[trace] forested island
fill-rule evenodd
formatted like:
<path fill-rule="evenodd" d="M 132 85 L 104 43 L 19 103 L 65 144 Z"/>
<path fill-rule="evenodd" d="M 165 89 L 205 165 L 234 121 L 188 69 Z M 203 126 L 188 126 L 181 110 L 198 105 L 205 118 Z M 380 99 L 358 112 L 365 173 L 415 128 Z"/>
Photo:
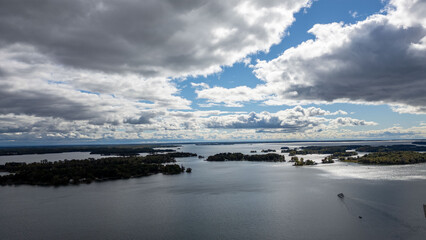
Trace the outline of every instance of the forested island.
<path fill-rule="evenodd" d="M 178 147 L 175 145 L 154 145 L 96 145 L 74 146 L 43 146 L 21 147 L 6 147 L 0 148 L 0 155 L 13 155 L 36 154 L 58 153 L 71 152 L 90 152 L 90 154 L 112 155 L 125 156 L 135 156 L 140 154 L 138 153 L 148 153 L 171 152 L 175 152 L 175 149 L 155 149 L 160 147 L 165 148 Z"/>
<path fill-rule="evenodd" d="M 282 152 L 289 153 L 290 156 L 298 155 L 317 154 L 333 154 L 341 156 L 347 156 L 356 155 L 356 152 L 383 152 L 406 151 L 426 151 L 426 146 L 419 146 L 406 144 L 404 145 L 398 145 L 380 146 L 358 145 L 353 145 L 331 146 L 311 146 L 303 147 L 296 149 L 292 149 L 285 147 L 282 148 Z"/>
<path fill-rule="evenodd" d="M 318 163 L 314 162 L 316 161 L 310 160 L 309 159 L 305 161 L 304 158 L 300 158 L 300 160 L 297 156 L 293 156 L 289 162 L 294 162 L 293 166 L 298 166 L 311 165 L 315 165 Z"/>
<path fill-rule="evenodd" d="M 191 153 L 171 153 L 167 154 L 149 155 L 144 157 L 138 156 L 100 158 L 96 160 L 92 158 L 81 160 L 69 160 L 50 162 L 43 160 L 41 162 L 28 164 L 24 163 L 7 163 L 0 166 L 0 171 L 11 173 L 8 175 L 0 176 L 0 185 L 13 184 L 48 185 L 63 185 L 85 183 L 89 183 L 93 181 L 103 181 L 117 179 L 125 179 L 146 176 L 159 173 L 168 174 L 178 174 L 185 171 L 185 167 L 174 164 L 168 164 L 176 162 L 175 157 L 190 156 L 195 155 Z M 192 168 L 188 168 L 186 172 L 191 172 Z"/>
<path fill-rule="evenodd" d="M 292 157 L 290 161 L 294 162 L 294 166 L 313 165 L 312 162 L 302 161 L 298 159 L 295 155 L 322 154 L 331 154 L 320 161 L 324 164 L 333 163 L 335 158 L 341 161 L 352 162 L 363 164 L 381 164 L 386 165 L 409 164 L 421 163 L 426 162 L 426 153 L 421 153 L 417 151 L 426 151 L 426 146 L 404 145 L 376 146 L 358 145 L 349 145 L 345 146 L 310 146 L 297 149 L 282 148 L 284 152 L 287 152 Z M 357 151 L 362 152 L 369 152 L 369 153 L 359 158 Z"/>
<path fill-rule="evenodd" d="M 355 157 L 357 158 L 352 157 L 340 160 L 343 161 L 354 162 L 362 164 L 379 164 L 388 165 L 411 164 L 422 163 L 426 162 L 426 153 L 421 153 L 413 151 L 396 151 L 392 152 L 380 152 L 370 153 L 360 157 Z"/>
<path fill-rule="evenodd" d="M 257 155 L 247 155 L 240 153 L 220 153 L 215 155 L 207 157 L 207 161 L 249 161 L 270 162 L 285 162 L 285 157 L 281 155 L 272 153 Z"/>

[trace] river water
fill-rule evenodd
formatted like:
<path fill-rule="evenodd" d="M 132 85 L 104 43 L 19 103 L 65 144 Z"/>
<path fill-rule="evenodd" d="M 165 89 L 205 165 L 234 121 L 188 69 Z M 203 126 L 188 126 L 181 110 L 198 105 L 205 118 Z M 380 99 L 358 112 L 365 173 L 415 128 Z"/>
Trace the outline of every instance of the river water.
<path fill-rule="evenodd" d="M 336 164 L 294 167 L 289 163 L 223 162 L 207 162 L 196 157 L 178 159 L 180 163 L 193 169 L 193 173 L 168 176 L 160 174 L 142 178 L 60 187 L 20 186 L 0 186 L 0 239 L 420 239 L 426 237 L 426 219 L 422 208 L 426 201 L 426 164 L 399 166 L 365 166 L 337 162 Z M 193 152 L 206 157 L 219 152 L 239 152 L 248 153 L 252 150 L 278 149 L 283 146 L 298 146 L 328 144 L 343 145 L 342 143 L 264 143 L 258 144 L 214 145 L 183 145 L 180 151 Z M 26 162 L 50 159 L 44 154 L 31 158 L 24 156 Z M 58 156 L 56 160 L 78 158 L 83 153 Z M 319 161 L 325 155 L 315 155 L 304 158 Z M 11 159 L 1 156 L 0 165 Z M 336 196 L 340 191 L 346 195 L 342 200 Z M 343 144 L 358 144 L 352 142 Z M 376 143 L 362 143 L 372 145 Z"/>

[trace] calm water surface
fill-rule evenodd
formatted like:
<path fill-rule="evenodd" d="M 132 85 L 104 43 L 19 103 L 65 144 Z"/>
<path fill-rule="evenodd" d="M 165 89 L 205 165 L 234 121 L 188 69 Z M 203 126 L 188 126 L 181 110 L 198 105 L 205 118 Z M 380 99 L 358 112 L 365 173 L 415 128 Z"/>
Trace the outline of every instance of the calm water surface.
<path fill-rule="evenodd" d="M 182 164 L 193 169 L 193 173 L 170 176 L 160 174 L 142 178 L 64 187 L 12 186 L 0 187 L 0 239 L 426 239 L 426 219 L 423 212 L 423 206 L 426 202 L 426 164 L 399 166 L 364 166 L 342 163 L 309 167 L 294 167 L 289 163 L 209 162 L 193 157 L 178 159 Z M 181 150 L 207 156 L 221 152 L 240 152 L 247 153 L 251 150 L 276 149 L 291 144 L 239 144 L 235 145 L 184 145 Z M 319 161 L 324 155 L 315 155 L 308 158 Z M 342 200 L 335 195 L 342 191 L 346 197 Z M 67 155 L 67 159 L 78 158 Z M 302 146 L 301 142 L 293 145 Z M 2 156 L 0 163 L 5 162 Z"/>

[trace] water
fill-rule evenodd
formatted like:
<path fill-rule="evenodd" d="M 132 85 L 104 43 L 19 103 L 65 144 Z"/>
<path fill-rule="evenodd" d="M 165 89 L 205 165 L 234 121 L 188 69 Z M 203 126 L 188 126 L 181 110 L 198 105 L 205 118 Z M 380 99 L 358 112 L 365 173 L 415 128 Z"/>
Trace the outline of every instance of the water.
<path fill-rule="evenodd" d="M 39 162 L 42 160 L 54 161 L 63 160 L 82 159 L 93 158 L 98 159 L 104 157 L 106 157 L 99 154 L 90 154 L 90 152 L 68 152 L 64 153 L 60 153 L 38 154 L 17 155 L 1 156 L 0 157 L 0 164 L 3 164 L 7 162 L 24 162 L 28 163 L 35 162 Z"/>
<path fill-rule="evenodd" d="M 426 221 L 423 211 L 423 205 L 426 201 L 425 180 L 426 164 L 376 167 L 342 163 L 300 167 L 294 167 L 289 163 L 219 162 L 207 162 L 196 157 L 178 159 L 180 163 L 193 169 L 193 173 L 170 176 L 160 174 L 136 179 L 111 181 L 86 185 L 59 187 L 13 186 L 0 187 L 0 239 L 423 239 L 426 234 Z M 181 150 L 207 156 L 220 152 L 239 152 L 248 153 L 252 150 L 277 149 L 290 144 L 239 144 L 235 145 L 184 145 Z M 342 191 L 346 196 L 342 200 L 335 195 Z"/>
<path fill-rule="evenodd" d="M 78 160 L 92 158 L 97 159 L 107 157 L 116 157 L 115 155 L 105 156 L 104 156 L 100 154 L 90 154 L 90 152 L 67 152 L 63 153 L 59 153 L 37 154 L 16 155 L 0 156 L 0 164 L 3 164 L 7 162 L 27 162 L 25 163 L 39 162 L 42 160 L 54 161 L 63 160 L 70 160 L 74 159 Z M 149 154 L 147 153 L 140 153 L 141 156 L 145 156 Z"/>

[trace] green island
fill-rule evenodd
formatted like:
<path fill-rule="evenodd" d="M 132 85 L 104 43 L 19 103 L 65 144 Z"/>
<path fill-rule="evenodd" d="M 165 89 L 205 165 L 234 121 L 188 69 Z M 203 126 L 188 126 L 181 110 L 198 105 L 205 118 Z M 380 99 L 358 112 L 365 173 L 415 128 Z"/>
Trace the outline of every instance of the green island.
<path fill-rule="evenodd" d="M 309 160 L 305 161 L 298 160 L 297 155 L 320 154 L 331 154 L 320 161 L 324 164 L 334 163 L 335 159 L 345 162 L 353 162 L 363 164 L 381 164 L 385 165 L 408 164 L 422 163 L 425 162 L 425 153 L 419 153 L 422 151 L 426 151 L 426 146 L 407 145 L 372 146 L 366 145 L 354 145 L 332 146 L 309 146 L 296 149 L 291 149 L 287 147 L 282 147 L 282 152 L 289 153 L 289 156 L 292 156 L 290 162 L 294 162 L 294 166 L 313 165 Z M 369 153 L 361 157 L 357 156 L 359 152 L 367 152 Z"/>
<path fill-rule="evenodd" d="M 323 164 L 328 164 L 333 163 L 335 162 L 333 158 L 333 155 L 329 155 L 331 156 L 325 157 L 325 158 L 321 160 Z M 345 159 L 344 157 L 343 160 Z"/>
<path fill-rule="evenodd" d="M 168 174 L 179 174 L 185 171 L 185 167 L 177 164 L 168 164 L 176 162 L 175 157 L 190 156 L 195 156 L 191 153 L 171 153 L 167 154 L 149 155 L 144 157 L 140 156 L 112 157 L 97 159 L 92 158 L 81 160 L 69 160 L 49 162 L 46 159 L 36 163 L 21 163 L 13 162 L 0 165 L 0 171 L 11 173 L 0 177 L 0 185 L 22 184 L 54 186 L 84 183 L 90 183 L 93 181 L 104 181 L 118 179 L 125 179 L 146 176 L 159 173 Z M 187 168 L 185 172 L 192 173 L 192 168 Z"/>
<path fill-rule="evenodd" d="M 297 156 L 293 156 L 289 162 L 294 162 L 293 166 L 300 166 L 311 165 L 315 165 L 318 163 L 314 162 L 316 161 L 310 160 L 309 159 L 305 161 L 304 158 L 300 158 L 300 160 Z"/>
<path fill-rule="evenodd" d="M 426 151 L 426 146 L 409 145 L 407 144 L 405 145 L 398 145 L 380 146 L 358 145 L 353 145 L 331 146 L 312 146 L 302 147 L 298 149 L 291 149 L 287 147 L 281 148 L 282 152 L 289 153 L 290 156 L 300 155 L 315 154 L 335 154 L 340 157 L 345 157 L 358 154 L 355 152 L 383 152 L 406 151 Z M 346 152 L 351 150 L 355 151 Z"/>
<path fill-rule="evenodd" d="M 221 153 L 210 156 L 209 156 L 206 161 L 249 161 L 270 162 L 285 162 L 285 157 L 281 155 L 272 153 L 257 155 L 247 155 L 240 153 Z"/>
<path fill-rule="evenodd" d="M 385 151 L 381 152 L 372 152 L 361 157 L 357 156 L 357 152 L 336 152 L 320 160 L 324 164 L 334 163 L 336 158 L 337 159 L 343 162 L 352 162 L 362 164 L 379 164 L 388 165 L 421 163 L 426 162 L 426 153 L 421 153 L 414 151 Z M 271 162 L 285 162 L 285 157 L 278 154 L 271 153 L 260 155 L 247 155 L 240 153 L 220 153 L 208 157 L 206 161 L 248 161 Z M 294 166 L 301 166 L 318 165 L 315 161 L 308 159 L 300 158 L 296 156 L 292 156 L 288 162 L 292 162 Z"/>
<path fill-rule="evenodd" d="M 91 145 L 87 146 L 43 146 L 21 147 L 4 147 L 0 148 L 0 155 L 13 155 L 36 154 L 58 153 L 71 152 L 90 152 L 90 154 L 112 155 L 125 156 L 135 156 L 140 154 L 138 153 L 148 153 L 171 152 L 175 152 L 175 149 L 167 149 L 165 148 L 178 147 L 175 145 Z M 155 149 L 160 147 L 164 149 Z"/>
<path fill-rule="evenodd" d="M 396 151 L 392 152 L 376 152 L 367 154 L 361 157 L 351 157 L 341 160 L 342 161 L 350 162 L 354 162 L 362 164 L 379 164 L 388 165 L 411 164 L 422 163 L 426 162 L 426 153 L 421 153 L 413 151 Z"/>
<path fill-rule="evenodd" d="M 189 157 L 195 157 L 198 155 L 194 153 L 184 152 L 172 152 L 170 153 L 165 154 L 167 155 L 174 158 Z"/>

